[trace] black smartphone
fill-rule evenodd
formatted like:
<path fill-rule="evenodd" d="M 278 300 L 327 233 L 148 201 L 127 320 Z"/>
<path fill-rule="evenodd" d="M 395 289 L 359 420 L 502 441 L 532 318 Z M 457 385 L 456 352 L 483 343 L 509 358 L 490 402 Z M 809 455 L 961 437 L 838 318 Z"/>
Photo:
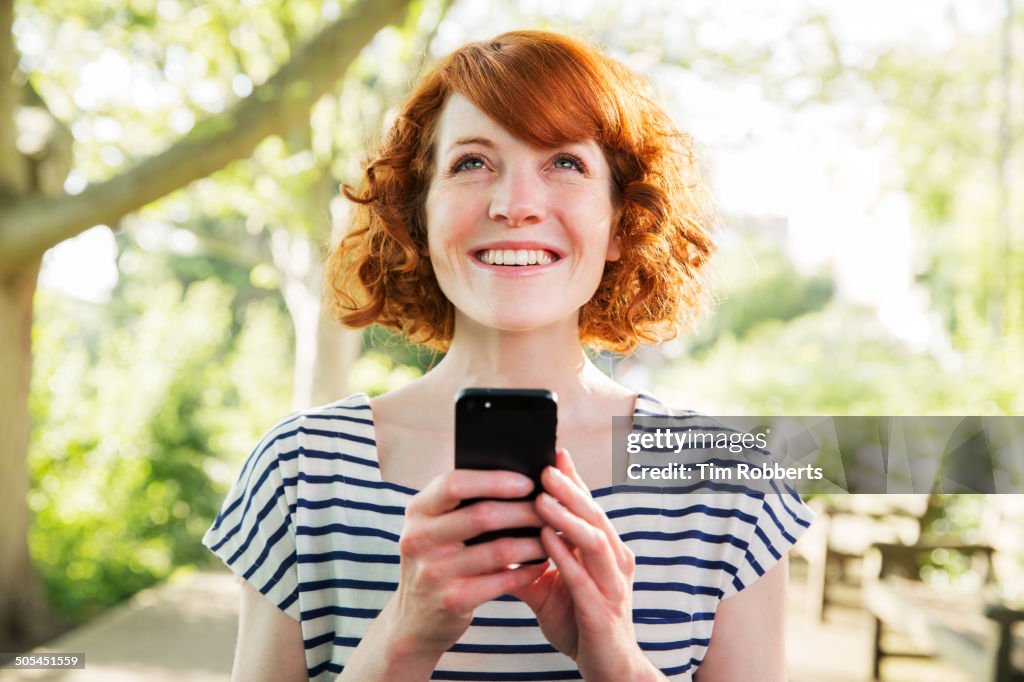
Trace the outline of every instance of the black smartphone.
<path fill-rule="evenodd" d="M 465 388 L 457 394 L 455 410 L 455 468 L 486 470 L 501 469 L 522 473 L 534 481 L 534 492 L 520 499 L 535 499 L 542 489 L 540 478 L 545 466 L 555 465 L 555 452 L 557 421 L 557 397 L 552 391 L 540 389 Z M 474 544 L 502 537 L 527 537 L 539 535 L 539 528 L 513 528 L 485 533 L 469 540 L 466 544 Z M 464 501 L 463 506 L 479 501 L 474 499 Z"/>

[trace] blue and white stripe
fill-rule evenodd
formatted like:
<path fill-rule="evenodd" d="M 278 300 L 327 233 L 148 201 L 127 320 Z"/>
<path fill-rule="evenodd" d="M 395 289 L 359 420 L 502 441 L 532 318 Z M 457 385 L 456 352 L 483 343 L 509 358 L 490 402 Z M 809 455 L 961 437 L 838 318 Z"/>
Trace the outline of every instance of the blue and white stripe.
<path fill-rule="evenodd" d="M 398 543 L 406 506 L 415 490 L 381 481 L 369 401 L 365 394 L 357 394 L 332 404 L 292 415 L 273 428 L 254 449 L 203 542 L 231 568 L 301 624 L 310 680 L 333 680 L 396 588 L 399 576 Z M 640 648 L 672 680 L 690 680 L 706 653 L 718 602 L 749 585 L 779 560 L 808 526 L 812 515 L 792 490 L 777 494 L 704 492 L 620 486 L 592 492 L 637 558 L 632 615 Z M 468 631 L 439 661 L 433 680 L 581 680 L 573 661 L 549 646 L 529 609 L 514 597 L 505 596 L 479 607 Z M 633 416 L 681 416 L 693 413 L 672 411 L 651 396 L 639 395 Z"/>

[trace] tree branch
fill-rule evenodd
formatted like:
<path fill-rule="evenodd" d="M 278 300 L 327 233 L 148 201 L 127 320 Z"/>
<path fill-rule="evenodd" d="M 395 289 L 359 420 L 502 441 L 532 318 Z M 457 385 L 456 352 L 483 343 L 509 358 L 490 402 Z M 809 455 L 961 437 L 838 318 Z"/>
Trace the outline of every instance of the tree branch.
<path fill-rule="evenodd" d="M 249 156 L 257 144 L 269 135 L 283 132 L 309 113 L 312 104 L 339 80 L 362 48 L 380 29 L 402 17 L 410 0 L 362 0 L 343 18 L 327 28 L 264 84 L 225 113 L 205 119 L 188 134 L 165 151 L 102 183 L 89 187 L 80 194 L 50 198 L 34 197 L 0 206 L 0 270 L 9 269 L 40 255 L 48 248 L 97 224 L 112 223 L 124 215 L 220 169 L 232 161 Z"/>

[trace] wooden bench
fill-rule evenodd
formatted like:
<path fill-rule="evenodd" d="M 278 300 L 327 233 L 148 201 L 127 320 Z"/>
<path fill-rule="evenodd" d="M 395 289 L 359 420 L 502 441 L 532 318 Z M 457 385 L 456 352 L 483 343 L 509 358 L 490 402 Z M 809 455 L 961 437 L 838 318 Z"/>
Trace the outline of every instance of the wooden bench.
<path fill-rule="evenodd" d="M 844 585 L 858 589 L 862 587 L 861 573 L 863 557 L 874 543 L 891 543 L 912 544 L 918 541 L 921 533 L 920 522 L 927 508 L 927 495 L 848 496 L 842 495 L 812 499 L 809 503 L 816 515 L 814 523 L 796 545 L 795 550 L 807 563 L 805 610 L 808 616 L 819 621 L 825 621 L 827 608 L 832 601 L 834 588 Z"/>
<path fill-rule="evenodd" d="M 1024 637 L 1015 632 L 1015 624 L 1024 620 L 1024 610 L 1001 604 L 996 598 L 992 567 L 993 548 L 986 545 L 907 545 L 875 543 L 865 560 L 863 604 L 873 618 L 874 628 L 872 660 L 873 679 L 880 679 L 881 659 L 886 656 L 924 655 L 937 656 L 966 672 L 978 682 L 1024 682 Z M 924 557 L 937 550 L 969 556 L 977 584 L 974 589 L 936 589 L 925 584 L 918 577 Z M 883 649 L 883 628 L 892 628 L 908 635 L 916 647 L 930 653 L 898 653 Z"/>

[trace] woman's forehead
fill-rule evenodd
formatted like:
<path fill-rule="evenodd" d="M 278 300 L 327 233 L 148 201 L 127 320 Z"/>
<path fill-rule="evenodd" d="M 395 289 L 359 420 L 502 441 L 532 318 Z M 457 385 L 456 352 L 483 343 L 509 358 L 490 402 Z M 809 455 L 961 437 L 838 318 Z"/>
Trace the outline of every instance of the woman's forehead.
<path fill-rule="evenodd" d="M 443 153 L 453 146 L 475 138 L 483 140 L 491 140 L 502 137 L 515 138 L 512 134 L 488 116 L 460 94 L 454 93 L 447 99 L 439 118 L 436 133 L 437 148 Z"/>
<path fill-rule="evenodd" d="M 486 147 L 492 147 L 505 143 L 515 143 L 530 144 L 529 140 L 524 140 L 500 124 L 462 95 L 454 92 L 448 98 L 439 117 L 435 133 L 435 147 L 441 156 L 452 149 L 467 144 L 475 144 Z M 600 152 L 600 145 L 593 139 L 565 140 L 564 143 L 590 148 L 595 152 Z"/>

